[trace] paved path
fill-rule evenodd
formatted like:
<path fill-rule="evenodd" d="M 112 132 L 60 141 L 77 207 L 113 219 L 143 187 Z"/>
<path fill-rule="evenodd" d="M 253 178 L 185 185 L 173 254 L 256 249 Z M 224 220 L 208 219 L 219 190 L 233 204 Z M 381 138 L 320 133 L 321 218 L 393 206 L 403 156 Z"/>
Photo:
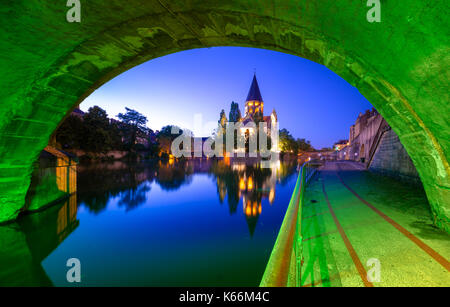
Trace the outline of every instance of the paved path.
<path fill-rule="evenodd" d="M 307 187 L 303 211 L 304 264 L 302 268 L 302 286 L 450 286 L 450 236 L 433 226 L 428 203 L 425 194 L 421 188 L 363 170 L 360 164 L 349 162 L 328 162 L 312 182 Z M 379 281 L 374 280 L 377 276 L 376 271 L 377 263 L 380 268 Z"/>

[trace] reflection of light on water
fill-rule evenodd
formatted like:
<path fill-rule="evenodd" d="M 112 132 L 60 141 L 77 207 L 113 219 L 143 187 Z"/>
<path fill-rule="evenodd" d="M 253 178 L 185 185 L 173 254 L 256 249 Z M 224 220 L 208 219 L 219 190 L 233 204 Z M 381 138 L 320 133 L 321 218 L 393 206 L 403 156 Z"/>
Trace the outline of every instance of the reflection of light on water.
<path fill-rule="evenodd" d="M 232 170 L 237 171 L 245 171 L 246 167 L 246 165 L 242 163 L 233 163 L 232 166 Z"/>
<path fill-rule="evenodd" d="M 262 210 L 262 207 L 261 202 L 255 201 L 251 202 L 251 201 L 245 198 L 245 196 L 244 195 L 243 202 L 243 208 L 244 214 L 248 217 L 255 217 L 261 214 Z"/>
<path fill-rule="evenodd" d="M 267 177 L 262 182 L 258 181 L 255 181 L 255 176 L 247 176 L 245 172 L 247 169 L 247 165 L 240 163 L 235 163 L 231 165 L 231 169 L 238 172 L 243 171 L 244 173 L 240 173 L 238 178 L 239 196 L 243 198 L 243 211 L 246 217 L 256 217 L 260 215 L 262 211 L 262 199 L 267 199 L 270 205 L 274 204 L 276 193 L 276 184 L 283 176 L 286 171 L 280 160 L 272 161 L 269 166 L 271 171 Z M 261 162 L 253 166 L 262 171 Z"/>
<path fill-rule="evenodd" d="M 224 163 L 229 166 L 230 164 L 230 158 L 228 154 L 224 157 Z"/>
<path fill-rule="evenodd" d="M 278 159 L 275 161 L 270 160 L 268 169 L 269 168 L 273 171 L 279 171 L 281 168 L 281 161 Z M 258 163 L 258 168 L 262 168 L 262 163 Z M 267 165 L 266 163 L 265 165 Z M 267 161 L 266 162 L 267 164 Z"/>
<path fill-rule="evenodd" d="M 244 178 L 240 178 L 240 182 L 239 184 L 240 190 L 245 190 L 246 186 L 245 183 Z"/>
<path fill-rule="evenodd" d="M 243 202 L 243 210 L 245 215 L 247 216 L 251 216 L 251 203 L 248 199 L 247 201 L 244 195 Z"/>
<path fill-rule="evenodd" d="M 275 188 L 273 187 L 271 187 L 269 194 L 269 201 L 271 205 L 274 201 L 275 197 Z"/>
<path fill-rule="evenodd" d="M 58 211 L 57 221 L 57 225 L 56 229 L 58 237 L 59 242 L 61 242 L 73 231 L 74 223 L 76 222 L 77 214 L 77 208 L 78 210 L 76 194 L 72 194 L 70 197 Z"/>
<path fill-rule="evenodd" d="M 249 177 L 248 180 L 248 190 L 252 190 L 253 188 L 253 181 L 252 177 Z"/>

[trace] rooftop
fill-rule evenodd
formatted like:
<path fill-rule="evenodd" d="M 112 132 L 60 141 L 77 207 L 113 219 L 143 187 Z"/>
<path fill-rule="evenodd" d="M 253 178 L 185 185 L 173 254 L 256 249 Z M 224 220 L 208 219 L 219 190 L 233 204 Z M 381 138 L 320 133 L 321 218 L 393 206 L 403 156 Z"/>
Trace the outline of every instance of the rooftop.
<path fill-rule="evenodd" d="M 247 97 L 246 101 L 258 101 L 262 102 L 263 101 L 261 93 L 259 87 L 256 77 L 256 73 L 253 78 L 251 86 Z"/>

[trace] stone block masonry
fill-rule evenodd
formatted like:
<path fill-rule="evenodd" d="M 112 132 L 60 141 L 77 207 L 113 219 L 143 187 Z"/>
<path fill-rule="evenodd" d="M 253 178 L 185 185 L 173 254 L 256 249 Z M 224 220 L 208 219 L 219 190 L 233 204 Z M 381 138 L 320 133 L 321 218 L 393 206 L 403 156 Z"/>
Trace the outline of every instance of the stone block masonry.
<path fill-rule="evenodd" d="M 379 172 L 418 184 L 421 184 L 419 175 L 410 157 L 401 143 L 397 134 L 392 130 L 388 130 L 383 135 L 369 167 L 370 170 Z"/>

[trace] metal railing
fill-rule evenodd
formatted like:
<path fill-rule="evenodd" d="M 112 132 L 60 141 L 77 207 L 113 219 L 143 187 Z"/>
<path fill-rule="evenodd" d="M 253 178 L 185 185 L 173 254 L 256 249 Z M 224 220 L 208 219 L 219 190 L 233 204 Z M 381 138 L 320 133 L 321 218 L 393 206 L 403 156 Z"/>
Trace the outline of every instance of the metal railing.
<path fill-rule="evenodd" d="M 295 286 L 300 287 L 302 272 L 303 260 L 303 241 L 302 228 L 303 206 L 305 190 L 307 185 L 313 178 L 317 172 L 317 168 L 322 164 L 312 162 L 308 162 L 301 168 L 303 169 L 302 180 L 304 184 L 302 182 L 299 194 L 298 211 L 296 225 L 296 231 L 294 241 L 295 268 L 294 275 L 295 273 Z"/>
<path fill-rule="evenodd" d="M 319 164 L 312 162 L 307 162 L 300 168 L 298 178 L 287 210 L 273 249 L 260 284 L 261 287 L 273 287 L 300 286 L 301 273 L 301 269 L 303 262 L 302 224 L 302 217 L 303 201 L 306 185 L 311 181 L 315 174 Z"/>
<path fill-rule="evenodd" d="M 386 131 L 390 130 L 391 128 L 384 118 L 382 118 L 376 134 L 369 150 L 369 156 L 366 163 L 366 167 L 369 168 L 375 154 L 376 150 L 378 147 L 382 137 Z"/>

